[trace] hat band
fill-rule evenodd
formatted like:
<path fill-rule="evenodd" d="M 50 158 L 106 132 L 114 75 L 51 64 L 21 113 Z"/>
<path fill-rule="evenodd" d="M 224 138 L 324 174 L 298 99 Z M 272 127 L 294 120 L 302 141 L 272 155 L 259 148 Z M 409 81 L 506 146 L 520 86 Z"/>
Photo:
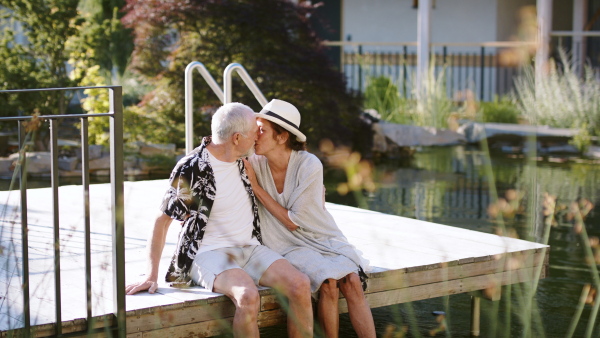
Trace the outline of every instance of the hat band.
<path fill-rule="evenodd" d="M 298 130 L 299 130 L 299 127 L 292 122 L 275 113 L 271 111 L 265 110 L 264 110 L 260 112 L 265 115 L 274 117 L 284 122 Z"/>

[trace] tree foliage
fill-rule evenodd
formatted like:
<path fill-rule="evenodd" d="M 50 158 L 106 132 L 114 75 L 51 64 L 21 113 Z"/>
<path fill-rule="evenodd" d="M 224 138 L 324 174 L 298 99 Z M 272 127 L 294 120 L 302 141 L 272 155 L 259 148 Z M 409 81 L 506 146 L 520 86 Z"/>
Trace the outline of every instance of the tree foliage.
<path fill-rule="evenodd" d="M 22 89 L 68 87 L 80 86 L 86 70 L 98 64 L 105 74 L 110 74 L 114 66 L 122 72 L 125 68 L 132 48 L 132 42 L 130 31 L 121 25 L 119 8 L 125 4 L 123 0 L 81 0 L 40 0 L 2 0 L 1 4 L 0 30 L 0 89 Z M 64 114 L 73 96 L 74 92 L 38 92 L 0 96 L 0 115 L 12 115 L 37 113 L 42 114 Z"/>
<path fill-rule="evenodd" d="M 79 34 L 75 27 L 78 23 L 77 0 L 4 0 L 0 3 L 3 8 L 0 13 L 3 26 L 3 32 L 0 36 L 0 89 L 19 89 L 65 87 L 76 85 L 78 79 L 69 78 L 67 67 L 69 52 L 66 41 Z M 63 92 L 38 92 L 24 94 L 4 95 L 0 96 L 0 115 L 30 114 L 34 112 L 42 114 L 65 113 L 70 97 Z M 26 41 L 20 42 L 16 40 L 18 33 L 13 27 L 20 26 Z"/>
<path fill-rule="evenodd" d="M 143 99 L 141 106 L 148 114 L 154 114 L 164 129 L 164 137 L 183 145 L 184 99 L 184 68 L 192 61 L 202 61 L 218 82 L 222 82 L 222 72 L 229 63 L 237 62 L 244 66 L 268 99 L 277 98 L 289 101 L 298 107 L 302 115 L 301 129 L 307 134 L 310 144 L 317 145 L 320 139 L 325 138 L 348 143 L 358 134 L 360 103 L 359 98 L 348 93 L 342 75 L 334 69 L 324 53 L 324 48 L 314 32 L 309 19 L 313 7 L 304 3 L 298 5 L 290 1 L 278 0 L 171 0 L 167 1 L 151 0 L 128 0 L 123 23 L 134 30 L 135 41 L 131 64 L 133 69 L 155 85 L 156 89 Z M 221 103 L 195 73 L 194 94 L 195 110 L 195 134 L 199 136 L 210 133 L 209 126 L 210 115 L 205 113 Z M 257 111 L 261 108 L 250 92 L 238 81 L 233 84 L 233 100 L 245 103 Z"/>
<path fill-rule="evenodd" d="M 126 69 L 133 47 L 133 41 L 130 29 L 123 27 L 120 20 L 124 14 L 121 10 L 125 5 L 125 0 L 80 0 L 79 8 L 81 15 L 84 19 L 83 24 L 79 28 L 81 36 L 73 41 L 76 50 L 81 52 L 92 51 L 87 53 L 88 58 L 82 58 L 90 66 L 99 65 L 101 73 L 116 75 L 122 75 Z"/>

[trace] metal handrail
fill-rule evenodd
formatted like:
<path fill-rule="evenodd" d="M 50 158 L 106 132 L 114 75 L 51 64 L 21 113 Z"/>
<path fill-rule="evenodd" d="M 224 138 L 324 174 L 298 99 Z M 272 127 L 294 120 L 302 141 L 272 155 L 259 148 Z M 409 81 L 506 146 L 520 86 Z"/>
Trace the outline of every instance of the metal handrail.
<path fill-rule="evenodd" d="M 238 63 L 232 63 L 225 68 L 223 76 L 224 81 L 224 85 L 225 103 L 230 103 L 232 100 L 232 83 L 231 78 L 233 71 L 237 71 L 243 81 L 261 105 L 263 108 L 268 102 L 260 90 L 242 65 Z"/>
<path fill-rule="evenodd" d="M 193 71 L 197 69 L 209 86 L 217 96 L 222 103 L 224 103 L 224 93 L 204 65 L 198 61 L 189 63 L 185 70 L 185 125 L 186 153 L 190 153 L 194 149 L 193 138 Z"/>
<path fill-rule="evenodd" d="M 110 118 L 110 159 L 111 205 L 112 215 L 111 219 L 113 266 L 113 309 L 116 321 L 110 328 L 115 336 L 126 337 L 125 275 L 124 212 L 123 183 L 123 111 L 121 86 L 99 86 L 95 87 L 81 87 L 9 90 L 0 90 L 0 94 L 11 94 L 23 92 L 59 91 L 106 88 L 109 92 L 109 112 L 101 114 L 84 114 L 0 117 L 0 121 L 18 121 L 20 154 L 17 169 L 21 194 L 20 198 L 23 260 L 23 311 L 25 336 L 31 336 L 31 327 L 29 285 L 27 191 L 27 176 L 24 145 L 26 144 L 24 129 L 20 122 L 36 118 L 50 121 L 51 183 L 53 211 L 54 245 L 54 274 L 56 317 L 55 336 L 63 336 L 62 319 L 60 253 L 58 187 L 59 183 L 58 152 L 57 140 L 59 119 L 80 117 L 81 123 L 82 177 L 85 238 L 85 268 L 88 334 L 104 331 L 109 328 L 95 328 L 91 326 L 92 319 L 91 274 L 91 256 L 89 194 L 89 162 L 87 126 L 88 118 L 101 116 Z M 83 334 L 87 332 L 77 332 L 71 334 Z"/>
<path fill-rule="evenodd" d="M 261 105 L 262 106 L 266 105 L 268 101 L 242 65 L 238 63 L 232 63 L 225 68 L 223 78 L 224 79 L 223 90 L 222 90 L 203 64 L 197 60 L 188 64 L 185 70 L 185 129 L 186 153 L 190 153 L 194 149 L 193 136 L 193 72 L 196 68 L 207 83 L 223 104 L 232 102 L 232 86 L 231 79 L 233 71 L 236 71 Z"/>

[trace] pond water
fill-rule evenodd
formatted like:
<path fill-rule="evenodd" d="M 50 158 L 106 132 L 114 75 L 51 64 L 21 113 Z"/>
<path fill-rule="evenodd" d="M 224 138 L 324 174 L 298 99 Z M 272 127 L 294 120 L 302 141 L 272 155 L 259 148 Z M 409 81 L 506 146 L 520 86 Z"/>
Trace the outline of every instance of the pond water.
<path fill-rule="evenodd" d="M 568 208 L 575 201 L 585 199 L 597 206 L 600 202 L 600 166 L 579 161 L 557 163 L 552 159 L 531 161 L 521 158 L 511 158 L 499 154 L 490 156 L 476 148 L 456 147 L 421 148 L 410 161 L 377 164 L 372 173 L 377 187 L 374 192 L 340 196 L 336 191 L 337 184 L 347 178 L 340 170 L 328 170 L 326 175 L 327 201 L 365 207 L 372 210 L 489 233 L 498 233 L 502 228 L 505 234 L 528 240 L 544 242 L 544 214 L 543 197 L 545 192 L 556 197 L 556 224 L 550 228 L 548 243 L 551 247 L 550 260 L 550 276 L 540 281 L 533 302 L 530 325 L 523 325 L 523 310 L 520 295 L 531 288 L 531 283 L 503 289 L 502 300 L 495 302 L 482 300 L 481 337 L 510 337 L 519 336 L 546 337 L 564 337 L 568 331 L 578 307 L 580 295 L 586 284 L 594 285 L 593 275 L 587 262 L 593 262 L 595 258 L 585 254 L 584 245 L 586 240 L 582 231 L 573 225 Z M 446 329 L 441 329 L 437 336 L 470 337 L 470 295 L 460 294 L 451 296 L 380 308 L 373 311 L 379 337 L 386 332 L 408 330 L 407 336 L 427 336 L 441 328 L 432 311 L 444 311 L 446 315 Z M 592 207 L 584 222 L 593 246 L 591 251 L 600 256 L 597 238 L 600 234 L 600 209 Z M 592 304 L 585 304 L 574 333 L 574 337 L 584 336 L 590 319 Z M 341 319 L 341 337 L 356 336 L 346 314 Z M 600 336 L 600 325 L 595 321 L 593 336 Z M 505 210 L 504 217 L 492 217 L 498 209 Z M 505 199 L 508 203 L 496 202 L 495 196 Z"/>
<path fill-rule="evenodd" d="M 519 336 L 542 337 L 565 337 L 580 303 L 579 298 L 585 286 L 594 282 L 589 262 L 600 262 L 600 211 L 597 207 L 600 203 L 600 166 L 576 161 L 557 163 L 551 160 L 531 161 L 521 158 L 510 158 L 505 155 L 488 155 L 477 148 L 458 146 L 423 148 L 418 150 L 411 160 L 379 163 L 373 168 L 372 176 L 376 187 L 375 191 L 352 193 L 342 195 L 337 192 L 339 184 L 347 180 L 343 170 L 327 167 L 325 175 L 328 202 L 364 207 L 377 211 L 489 233 L 496 233 L 501 230 L 506 234 L 528 240 L 544 242 L 544 192 L 556 196 L 556 224 L 550 228 L 548 242 L 551 246 L 550 261 L 550 276 L 540 281 L 533 299 L 533 310 L 528 314 L 524 314 L 521 294 L 531 289 L 531 283 L 503 289 L 502 300 L 495 302 L 482 300 L 481 337 L 508 337 Z M 373 309 L 378 336 L 384 336 L 406 330 L 409 337 L 428 336 L 437 330 L 438 336 L 469 337 L 470 321 L 470 295 L 460 294 L 451 296 Z M 586 243 L 590 242 L 569 218 L 569 205 L 580 198 L 586 199 L 595 205 L 585 219 L 585 228 L 593 246 L 591 250 L 596 257 L 585 254 Z M 600 325 L 591 318 L 593 304 L 585 304 L 573 336 L 578 337 L 585 335 L 587 325 L 593 321 L 593 336 L 600 336 Z M 348 315 L 341 315 L 340 337 L 355 337 Z M 285 337 L 285 325 L 261 329 L 262 337 Z M 441 328 L 433 311 L 445 311 L 446 328 Z M 29 179 L 30 187 L 49 187 L 49 181 Z M 489 210 L 504 210 L 504 217 L 491 217 Z M 61 179 L 62 184 L 78 184 L 79 179 L 70 183 Z M 8 189 L 8 181 L 1 187 L 2 191 Z M 498 197 L 504 198 L 506 203 L 496 202 Z M 523 320 L 524 315 L 530 316 L 531 320 Z M 99 177 L 98 183 L 107 180 Z"/>

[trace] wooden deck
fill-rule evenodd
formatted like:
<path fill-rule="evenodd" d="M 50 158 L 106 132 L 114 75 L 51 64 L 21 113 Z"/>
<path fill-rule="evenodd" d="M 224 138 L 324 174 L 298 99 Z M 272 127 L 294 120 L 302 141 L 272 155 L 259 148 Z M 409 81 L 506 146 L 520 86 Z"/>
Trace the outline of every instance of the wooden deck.
<path fill-rule="evenodd" d="M 370 306 L 376 307 L 480 290 L 492 298 L 497 297 L 501 286 L 543 278 L 547 275 L 549 247 L 540 244 L 328 203 L 327 207 L 348 239 L 370 260 L 371 268 L 367 296 Z M 129 337 L 159 337 L 208 336 L 220 333 L 232 320 L 234 306 L 225 296 L 210 292 L 200 287 L 177 289 L 163 283 L 155 295 L 144 293 L 126 297 L 127 331 Z M 51 210 L 51 194 L 49 189 L 28 190 L 29 212 L 31 315 L 38 336 L 53 335 L 55 314 Z M 80 186 L 60 187 L 62 316 L 64 333 L 86 330 L 86 315 L 82 231 L 82 191 Z M 2 338 L 22 326 L 22 302 L 20 268 L 16 261 L 21 258 L 19 217 L 14 206 L 18 204 L 19 192 L 0 192 L 0 311 L 0 328 Z M 138 280 L 145 269 L 145 244 L 162 196 L 167 186 L 166 180 L 125 183 L 126 265 L 127 283 Z M 112 312 L 112 290 L 109 193 L 109 185 L 91 185 L 93 268 L 93 314 L 96 318 L 95 326 L 101 327 L 105 324 L 103 315 Z M 261 311 L 259 315 L 259 326 L 263 327 L 286 321 L 271 289 L 261 289 Z M 165 272 L 177 239 L 178 227 L 174 222 L 169 232 L 161 263 L 161 273 Z M 340 312 L 347 312 L 345 300 L 340 298 Z"/>

